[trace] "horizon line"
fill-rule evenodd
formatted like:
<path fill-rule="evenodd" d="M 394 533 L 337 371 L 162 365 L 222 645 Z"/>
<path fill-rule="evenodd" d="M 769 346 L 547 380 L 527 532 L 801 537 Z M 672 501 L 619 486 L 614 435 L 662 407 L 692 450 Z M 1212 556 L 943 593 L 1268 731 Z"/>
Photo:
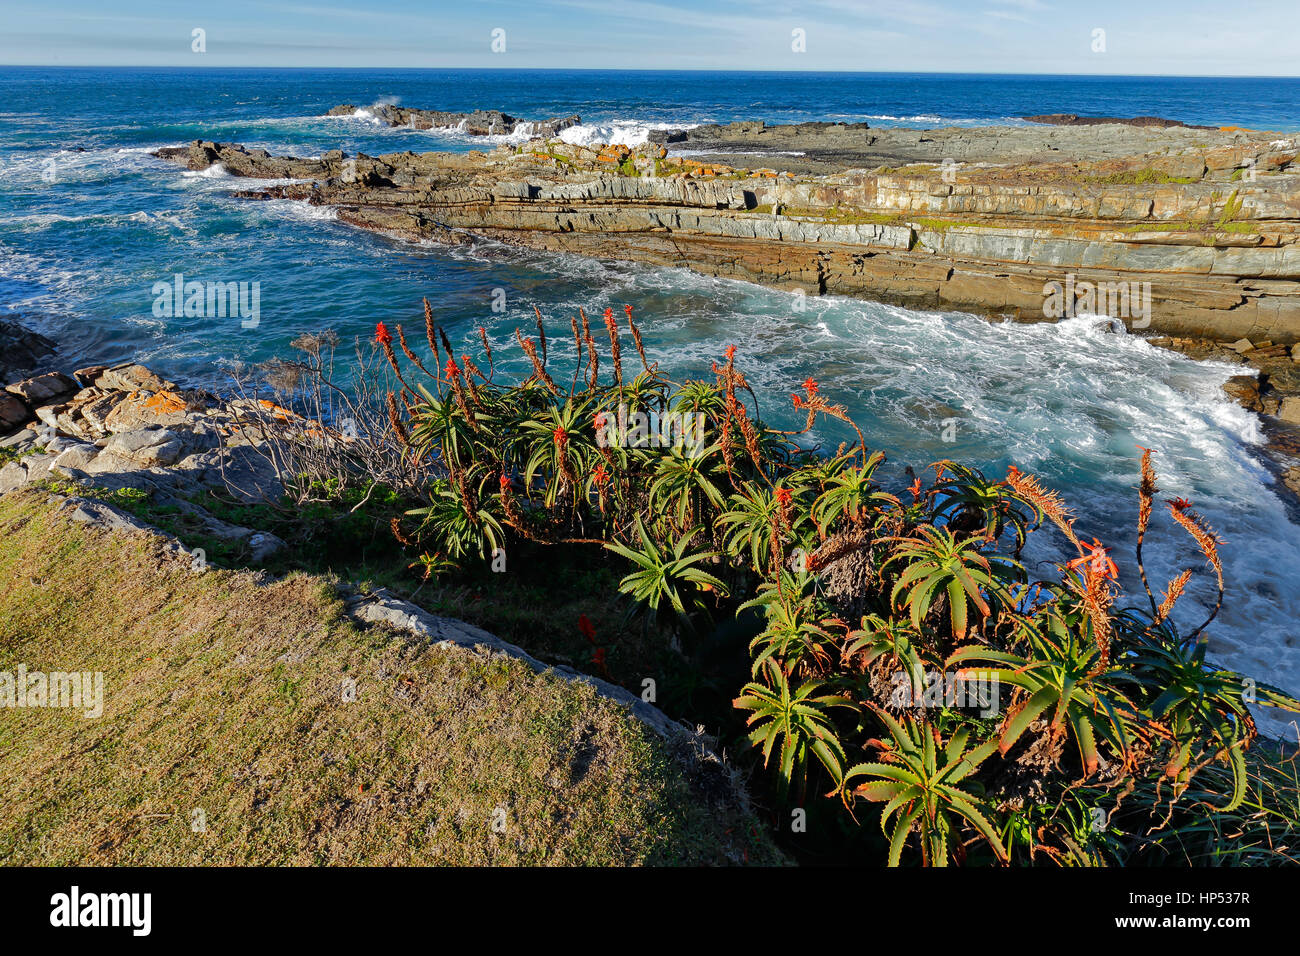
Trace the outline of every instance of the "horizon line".
<path fill-rule="evenodd" d="M 150 69 L 186 71 L 237 70 L 274 70 L 360 72 L 364 71 L 409 72 L 453 71 L 460 72 L 639 73 L 709 73 L 732 74 L 793 74 L 855 76 L 962 76 L 985 77 L 1057 77 L 1111 79 L 1207 79 L 1300 80 L 1300 74 L 1280 75 L 1165 73 L 1030 72 L 1026 73 L 928 70 L 825 70 L 803 69 L 737 69 L 702 67 L 664 68 L 546 67 L 392 66 L 321 66 L 227 65 L 121 64 L 44 64 L 0 63 L 0 69 L 90 69 L 113 70 Z"/>

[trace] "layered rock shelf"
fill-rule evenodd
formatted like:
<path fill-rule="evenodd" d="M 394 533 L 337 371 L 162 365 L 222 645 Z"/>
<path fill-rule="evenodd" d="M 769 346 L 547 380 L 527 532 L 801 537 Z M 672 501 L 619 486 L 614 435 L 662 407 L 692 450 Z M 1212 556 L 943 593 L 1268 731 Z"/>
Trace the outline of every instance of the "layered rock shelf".
<path fill-rule="evenodd" d="M 1243 131 L 1117 125 L 925 130 L 871 130 L 863 124 L 803 124 L 796 128 L 742 123 L 686 131 L 677 142 L 591 148 L 543 138 L 468 154 L 402 152 L 375 157 L 329 152 L 317 159 L 278 157 L 237 145 L 205 142 L 158 151 L 160 156 L 197 171 L 218 163 L 235 176 L 303 181 L 241 191 L 246 198 L 293 198 L 335 207 L 342 221 L 412 239 L 464 243 L 482 237 L 522 246 L 667 265 L 814 294 L 839 293 L 924 308 L 969 310 L 1039 320 L 1077 311 L 1107 312 L 1133 327 L 1198 339 L 1293 344 L 1300 340 L 1300 153 L 1295 140 Z M 1068 290 L 1069 301 L 1049 300 L 1053 282 Z M 691 155 L 670 154 L 669 147 L 690 147 Z M 807 172 L 810 157 L 828 171 Z"/>

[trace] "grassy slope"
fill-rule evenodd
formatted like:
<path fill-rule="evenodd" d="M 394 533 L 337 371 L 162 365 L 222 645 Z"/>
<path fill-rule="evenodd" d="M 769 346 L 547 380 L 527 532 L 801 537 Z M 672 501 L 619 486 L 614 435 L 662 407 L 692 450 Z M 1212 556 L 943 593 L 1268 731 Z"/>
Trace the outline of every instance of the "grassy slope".
<path fill-rule="evenodd" d="M 299 574 L 265 586 L 248 573 L 219 571 L 195 574 L 163 553 L 155 536 L 89 530 L 52 515 L 44 494 L 0 498 L 0 670 L 103 670 L 106 704 L 98 720 L 57 708 L 0 711 L 0 863 L 59 864 L 583 864 L 773 862 L 778 854 L 714 778 L 688 774 L 654 734 L 585 686 L 534 673 L 518 663 L 407 642 L 348 622 L 328 580 Z M 344 702 L 344 679 L 356 680 L 356 701 Z M 196 808 L 206 815 L 206 833 L 190 825 Z M 505 833 L 494 831 L 493 814 L 504 809 Z"/>

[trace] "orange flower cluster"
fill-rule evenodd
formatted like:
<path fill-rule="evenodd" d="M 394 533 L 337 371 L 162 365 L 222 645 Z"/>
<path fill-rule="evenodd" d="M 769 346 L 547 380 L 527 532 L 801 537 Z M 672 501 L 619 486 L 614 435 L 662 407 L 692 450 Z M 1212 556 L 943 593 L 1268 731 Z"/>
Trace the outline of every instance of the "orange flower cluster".
<path fill-rule="evenodd" d="M 1082 574 L 1096 576 L 1109 580 L 1116 580 L 1118 575 L 1117 568 L 1113 560 L 1109 558 L 1108 551 L 1095 536 L 1092 545 L 1082 545 L 1085 554 L 1067 564 L 1067 568 L 1074 570 Z"/>

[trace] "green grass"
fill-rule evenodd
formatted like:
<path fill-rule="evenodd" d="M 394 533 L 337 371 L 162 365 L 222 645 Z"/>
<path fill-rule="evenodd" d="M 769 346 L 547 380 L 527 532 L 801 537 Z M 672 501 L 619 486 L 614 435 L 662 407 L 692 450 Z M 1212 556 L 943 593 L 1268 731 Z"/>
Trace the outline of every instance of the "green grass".
<path fill-rule="evenodd" d="M 0 448 L 0 468 L 11 462 L 16 462 L 29 455 L 42 454 L 45 448 L 38 446 L 21 451 L 11 448 Z"/>
<path fill-rule="evenodd" d="M 1243 225 L 1235 222 L 1245 203 L 1240 199 L 1238 190 L 1233 190 L 1226 201 L 1215 228 L 1220 231 L 1226 231 L 1231 225 Z"/>
<path fill-rule="evenodd" d="M 1141 169 L 1125 171 L 1104 176 L 1081 176 L 1079 182 L 1096 185 L 1140 185 L 1163 184 L 1193 184 L 1201 181 L 1200 177 L 1176 177 L 1155 169 L 1149 167 Z"/>
<path fill-rule="evenodd" d="M 101 670 L 105 683 L 105 713 L 96 720 L 62 709 L 0 709 L 0 864 L 593 864 L 779 862 L 781 858 L 724 780 L 688 760 L 590 687 L 534 673 L 522 664 L 401 639 L 346 619 L 331 578 L 297 573 L 270 584 L 250 573 L 216 570 L 198 574 L 167 556 L 156 536 L 86 529 L 52 513 L 43 492 L 23 492 L 0 498 L 0 670 Z M 355 700 L 345 700 L 345 681 L 355 681 Z"/>

